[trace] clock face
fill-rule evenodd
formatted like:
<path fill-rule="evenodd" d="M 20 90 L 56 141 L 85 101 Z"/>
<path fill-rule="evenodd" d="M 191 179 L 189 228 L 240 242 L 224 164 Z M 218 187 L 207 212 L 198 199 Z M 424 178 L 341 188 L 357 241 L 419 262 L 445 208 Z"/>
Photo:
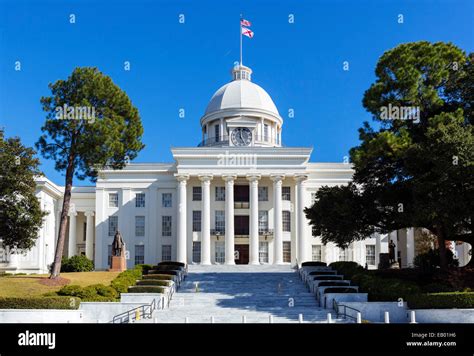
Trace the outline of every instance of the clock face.
<path fill-rule="evenodd" d="M 252 133 L 250 129 L 248 128 L 242 127 L 244 128 L 235 128 L 232 132 L 231 137 L 232 141 L 235 146 L 249 146 L 252 140 Z"/>

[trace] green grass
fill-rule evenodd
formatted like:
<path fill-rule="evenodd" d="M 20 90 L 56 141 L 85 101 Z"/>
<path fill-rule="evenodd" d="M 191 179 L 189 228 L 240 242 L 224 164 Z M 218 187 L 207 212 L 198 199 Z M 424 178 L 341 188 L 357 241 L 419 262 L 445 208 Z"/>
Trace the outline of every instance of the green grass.
<path fill-rule="evenodd" d="M 29 276 L 12 276 L 0 277 L 0 297 L 32 297 L 41 296 L 45 293 L 58 291 L 64 285 L 50 286 L 39 283 L 46 278 L 48 278 L 48 275 L 31 275 Z M 60 277 L 69 280 L 68 284 L 72 284 L 79 285 L 83 287 L 95 284 L 100 284 L 109 285 L 112 280 L 120 273 L 116 272 L 96 271 L 98 272 L 81 272 L 61 273 Z"/>

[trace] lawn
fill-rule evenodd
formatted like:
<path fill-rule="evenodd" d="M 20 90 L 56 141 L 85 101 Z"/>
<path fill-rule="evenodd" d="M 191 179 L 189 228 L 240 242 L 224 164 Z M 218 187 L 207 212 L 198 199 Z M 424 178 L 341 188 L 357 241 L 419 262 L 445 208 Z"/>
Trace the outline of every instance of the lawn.
<path fill-rule="evenodd" d="M 100 284 L 109 285 L 112 280 L 120 273 L 116 272 L 96 271 L 98 272 L 83 272 L 61 273 L 61 278 L 65 279 L 63 284 L 54 286 L 42 284 L 49 276 L 47 275 L 16 276 L 0 277 L 0 297 L 29 297 L 40 296 L 45 293 L 57 291 L 65 284 L 75 284 L 83 287 L 94 284 Z"/>

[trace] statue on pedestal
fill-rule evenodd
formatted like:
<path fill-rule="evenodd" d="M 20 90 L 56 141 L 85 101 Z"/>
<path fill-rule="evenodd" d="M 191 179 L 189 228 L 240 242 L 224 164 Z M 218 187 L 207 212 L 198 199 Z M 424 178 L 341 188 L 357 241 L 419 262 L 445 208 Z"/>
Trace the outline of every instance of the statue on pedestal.
<path fill-rule="evenodd" d="M 122 256 L 122 251 L 124 246 L 124 242 L 122 237 L 119 231 L 117 230 L 114 236 L 114 239 L 112 245 L 112 256 Z"/>
<path fill-rule="evenodd" d="M 111 256 L 111 262 L 110 271 L 121 272 L 126 270 L 125 246 L 124 241 L 119 231 L 117 230 L 114 236 L 113 242 L 111 246 L 112 247 Z"/>

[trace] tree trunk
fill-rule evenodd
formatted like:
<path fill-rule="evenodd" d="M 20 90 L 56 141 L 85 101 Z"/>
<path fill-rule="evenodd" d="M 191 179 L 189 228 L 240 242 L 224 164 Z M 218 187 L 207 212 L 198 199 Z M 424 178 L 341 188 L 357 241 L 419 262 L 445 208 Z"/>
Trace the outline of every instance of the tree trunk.
<path fill-rule="evenodd" d="M 57 243 L 54 260 L 50 277 L 52 279 L 58 278 L 60 274 L 61 264 L 63 254 L 65 239 L 67 224 L 67 219 L 69 211 L 72 189 L 73 178 L 74 172 L 74 157 L 70 154 L 68 165 L 66 170 L 65 189 L 59 227 Z"/>

